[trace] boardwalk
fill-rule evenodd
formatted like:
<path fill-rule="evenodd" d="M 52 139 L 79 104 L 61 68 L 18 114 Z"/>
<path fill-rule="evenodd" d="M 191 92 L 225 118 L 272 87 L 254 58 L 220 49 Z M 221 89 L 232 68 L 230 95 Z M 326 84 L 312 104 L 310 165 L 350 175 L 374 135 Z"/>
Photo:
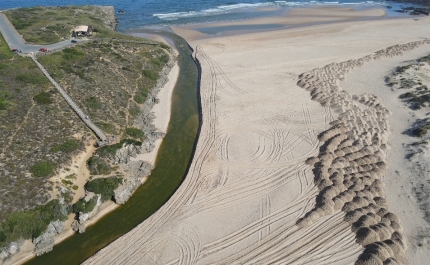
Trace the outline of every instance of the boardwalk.
<path fill-rule="evenodd" d="M 34 55 L 29 55 L 44 74 L 49 80 L 57 89 L 69 105 L 77 114 L 82 120 L 98 137 L 103 144 L 107 141 L 107 138 L 103 131 L 94 124 L 90 119 L 80 108 L 65 91 L 50 75 L 44 67 L 37 60 Z"/>

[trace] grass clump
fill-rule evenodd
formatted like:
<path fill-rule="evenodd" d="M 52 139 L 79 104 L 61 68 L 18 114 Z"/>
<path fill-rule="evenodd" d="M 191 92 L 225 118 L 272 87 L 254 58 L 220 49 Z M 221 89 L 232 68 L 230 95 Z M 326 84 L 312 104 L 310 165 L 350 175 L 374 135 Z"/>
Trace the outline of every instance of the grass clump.
<path fill-rule="evenodd" d="M 10 93 L 7 91 L 0 91 L 0 110 L 7 110 L 10 105 L 9 98 L 10 100 Z"/>
<path fill-rule="evenodd" d="M 52 95 L 48 92 L 42 92 L 37 94 L 33 97 L 33 99 L 34 101 L 39 104 L 43 105 L 52 104 L 53 102 L 51 96 Z"/>
<path fill-rule="evenodd" d="M 133 137 L 133 138 L 143 140 L 145 138 L 145 134 L 142 130 L 132 127 L 128 128 L 125 130 L 126 135 Z"/>
<path fill-rule="evenodd" d="M 87 190 L 101 195 L 102 202 L 103 201 L 111 200 L 114 195 L 114 190 L 119 187 L 119 185 L 123 183 L 123 179 L 122 178 L 114 177 L 110 177 L 108 178 L 101 178 L 92 180 L 87 183 L 85 188 Z"/>
<path fill-rule="evenodd" d="M 95 109 L 101 109 L 102 107 L 102 102 L 101 104 L 100 100 L 93 96 L 86 98 L 86 103 L 85 103 L 88 108 Z"/>
<path fill-rule="evenodd" d="M 51 148 L 51 151 L 56 152 L 71 152 L 75 151 L 79 148 L 80 144 L 78 140 L 74 139 L 69 139 L 64 142 Z"/>
<path fill-rule="evenodd" d="M 424 124 L 420 127 L 416 129 L 415 128 L 414 134 L 419 137 L 421 137 L 425 136 L 428 132 L 429 129 L 430 131 L 430 122 L 426 122 L 428 123 Z"/>
<path fill-rule="evenodd" d="M 40 73 L 36 73 L 26 72 L 27 73 L 18 74 L 20 75 L 16 76 L 16 80 L 26 83 L 36 85 L 44 85 L 48 83 L 48 81 L 44 75 Z"/>
<path fill-rule="evenodd" d="M 75 48 L 64 48 L 63 51 L 62 55 L 63 59 L 68 60 L 77 60 L 82 58 L 85 54 L 82 50 Z"/>
<path fill-rule="evenodd" d="M 30 172 L 36 177 L 48 177 L 54 174 L 54 166 L 51 162 L 47 161 L 42 161 L 35 164 L 30 168 Z"/>
<path fill-rule="evenodd" d="M 6 218 L 0 225 L 0 248 L 3 247 L 12 242 L 21 239 L 30 239 L 39 237 L 47 228 L 47 227 L 52 220 L 61 220 L 63 221 L 67 219 L 67 212 L 62 204 L 57 200 L 53 200 L 44 205 L 35 207 L 34 209 L 13 213 Z"/>
<path fill-rule="evenodd" d="M 157 80 L 159 74 L 156 71 L 148 69 L 144 69 L 142 73 L 143 73 L 144 76 L 152 80 Z"/>
<path fill-rule="evenodd" d="M 110 173 L 111 171 L 110 165 L 103 159 L 97 156 L 92 156 L 87 162 L 88 167 L 90 171 L 90 174 L 95 175 L 106 175 Z"/>

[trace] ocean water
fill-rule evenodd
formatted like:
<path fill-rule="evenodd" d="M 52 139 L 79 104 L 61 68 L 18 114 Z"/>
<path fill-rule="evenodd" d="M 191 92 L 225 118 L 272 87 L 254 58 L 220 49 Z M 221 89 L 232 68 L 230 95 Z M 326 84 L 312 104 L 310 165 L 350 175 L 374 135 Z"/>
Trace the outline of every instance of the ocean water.
<path fill-rule="evenodd" d="M 117 12 L 122 9 L 125 13 L 118 13 L 117 15 L 119 22 L 118 30 L 122 31 L 150 25 L 160 25 L 183 24 L 235 20 L 264 16 L 278 15 L 293 7 L 304 7 L 328 5 L 349 7 L 359 9 L 380 7 L 386 9 L 389 16 L 398 16 L 402 14 L 394 11 L 400 9 L 401 5 L 396 3 L 384 1 L 342 0 L 335 1 L 325 0 L 302 0 L 280 1 L 248 0 L 180 0 L 124 0 L 120 1 L 114 0 L 76 0 L 70 1 L 64 0 L 60 1 L 56 0 L 0 0 L 0 10 L 19 7 L 48 6 L 87 5 L 105 5 L 114 6 Z M 268 11 L 267 7 L 279 7 Z M 393 6 L 389 10 L 387 6 Z"/>

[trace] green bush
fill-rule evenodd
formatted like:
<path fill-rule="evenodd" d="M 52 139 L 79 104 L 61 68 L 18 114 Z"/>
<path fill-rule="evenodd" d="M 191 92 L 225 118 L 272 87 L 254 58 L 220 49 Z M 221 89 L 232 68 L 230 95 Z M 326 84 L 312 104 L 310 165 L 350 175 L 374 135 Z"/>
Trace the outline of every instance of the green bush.
<path fill-rule="evenodd" d="M 143 104 L 145 99 L 142 95 L 138 94 L 137 93 L 134 97 L 135 102 L 139 104 Z"/>
<path fill-rule="evenodd" d="M 130 139 L 122 139 L 120 142 L 112 145 L 107 145 L 100 148 L 95 153 L 101 157 L 108 158 L 112 158 L 115 154 L 118 149 L 119 149 L 124 145 L 122 144 L 126 144 L 128 145 L 133 144 L 137 146 L 141 146 L 142 144 L 142 142 Z"/>
<path fill-rule="evenodd" d="M 100 109 L 102 108 L 102 104 L 99 99 L 98 99 L 95 97 L 92 96 L 90 97 L 85 100 L 86 102 L 86 106 L 89 108 L 96 109 Z"/>
<path fill-rule="evenodd" d="M 128 135 L 134 138 L 137 138 L 143 140 L 144 136 L 145 138 L 145 133 L 141 130 L 136 128 L 130 127 L 131 128 L 127 128 L 125 132 Z"/>
<path fill-rule="evenodd" d="M 144 70 L 143 71 L 143 75 L 148 78 L 152 80 L 156 80 L 158 77 L 158 73 L 152 70 L 146 69 Z"/>
<path fill-rule="evenodd" d="M 165 54 L 163 55 L 158 59 L 163 63 L 166 64 L 169 60 L 169 56 L 167 54 Z"/>
<path fill-rule="evenodd" d="M 87 162 L 88 167 L 90 171 L 90 174 L 95 175 L 106 175 L 110 173 L 111 171 L 110 165 L 102 158 L 96 156 L 92 156 Z"/>
<path fill-rule="evenodd" d="M 89 181 L 85 186 L 86 190 L 93 192 L 102 196 L 101 198 L 103 202 L 104 201 L 111 199 L 114 195 L 114 191 L 119 185 L 123 183 L 123 179 L 122 178 L 114 177 L 110 177 L 108 178 L 101 178 Z"/>
<path fill-rule="evenodd" d="M 54 172 L 54 166 L 51 162 L 47 161 L 43 161 L 37 163 L 30 168 L 30 172 L 36 177 L 47 177 L 51 176 Z"/>
<path fill-rule="evenodd" d="M 48 92 L 41 92 L 33 97 L 33 100 L 39 104 L 44 105 L 48 104 L 52 104 L 53 102 L 51 98 L 51 94 Z"/>
<path fill-rule="evenodd" d="M 10 106 L 10 102 L 8 100 L 10 99 L 10 95 L 9 92 L 5 91 L 0 91 L 0 110 L 5 110 Z"/>
<path fill-rule="evenodd" d="M 68 140 L 67 140 L 61 144 L 52 147 L 51 151 L 56 152 L 66 152 L 64 153 L 72 152 L 78 149 L 80 145 L 78 140 L 74 139 L 70 139 Z"/>
<path fill-rule="evenodd" d="M 0 225 L 0 248 L 3 247 L 12 242 L 21 239 L 30 239 L 38 237 L 44 232 L 51 221 L 59 220 L 63 221 L 67 219 L 67 212 L 65 212 L 63 207 L 58 200 L 53 200 L 44 205 L 35 207 L 34 209 L 17 212 L 10 214 Z"/>
<path fill-rule="evenodd" d="M 75 48 L 65 48 L 64 50 L 63 48 L 63 53 L 62 55 L 63 59 L 68 60 L 74 60 L 81 59 L 85 54 L 85 53 Z"/>
<path fill-rule="evenodd" d="M 37 85 L 43 85 L 48 83 L 48 82 L 47 78 L 43 75 L 42 74 L 28 73 L 24 73 L 17 76 L 16 79 L 22 82 Z"/>
<path fill-rule="evenodd" d="M 410 98 L 415 96 L 414 93 L 410 92 L 409 92 L 402 94 L 398 97 L 402 99 L 406 98 Z"/>
<path fill-rule="evenodd" d="M 83 198 L 81 199 L 73 205 L 72 210 L 73 208 L 73 212 L 78 213 L 78 212 L 87 213 L 93 211 L 97 203 L 97 196 L 92 197 L 87 203 Z"/>

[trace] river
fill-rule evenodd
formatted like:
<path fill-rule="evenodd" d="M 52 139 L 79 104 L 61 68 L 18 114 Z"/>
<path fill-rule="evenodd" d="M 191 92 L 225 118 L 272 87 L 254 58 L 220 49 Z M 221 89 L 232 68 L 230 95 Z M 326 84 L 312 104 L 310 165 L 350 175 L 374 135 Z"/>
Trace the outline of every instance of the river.
<path fill-rule="evenodd" d="M 167 133 L 159 150 L 157 157 L 155 168 L 150 176 L 144 184 L 138 188 L 128 202 L 105 216 L 95 224 L 87 228 L 85 234 L 75 234 L 54 247 L 53 251 L 32 259 L 24 264 L 79 264 L 117 238 L 126 233 L 145 220 L 161 207 L 173 194 L 184 179 L 191 161 L 198 134 L 199 124 L 198 81 L 199 76 L 197 67 L 191 56 L 192 52 L 185 40 L 171 33 L 165 32 L 163 36 L 173 41 L 179 53 L 178 60 L 180 70 L 177 82 L 172 95 L 172 112 Z"/>

